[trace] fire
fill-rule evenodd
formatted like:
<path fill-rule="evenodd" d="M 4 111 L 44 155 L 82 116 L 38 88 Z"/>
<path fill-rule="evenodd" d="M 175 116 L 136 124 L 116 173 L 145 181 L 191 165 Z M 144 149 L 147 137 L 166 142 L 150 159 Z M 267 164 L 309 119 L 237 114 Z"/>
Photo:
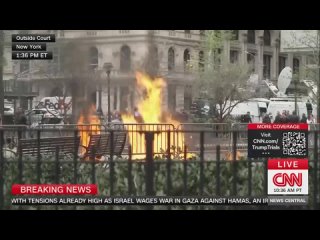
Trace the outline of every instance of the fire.
<path fill-rule="evenodd" d="M 145 138 L 144 134 L 136 133 L 143 130 L 146 131 L 154 131 L 159 130 L 160 134 L 155 134 L 154 141 L 154 152 L 157 153 L 164 152 L 168 149 L 167 136 L 168 132 L 156 127 L 152 127 L 152 124 L 171 124 L 175 127 L 179 126 L 179 122 L 173 119 L 162 110 L 162 98 L 163 88 L 166 87 L 166 82 L 161 78 L 151 79 L 148 75 L 137 72 L 136 75 L 138 89 L 141 95 L 140 100 L 137 105 L 138 111 L 141 115 L 144 123 L 151 125 L 132 125 L 129 130 L 128 134 L 132 148 L 132 153 L 134 158 L 144 158 L 146 154 L 140 154 L 146 152 L 145 145 Z M 173 133 L 172 131 L 170 138 L 170 145 L 175 147 L 175 151 L 179 148 L 183 152 L 184 141 L 184 137 L 182 133 Z M 122 115 L 123 124 L 138 124 L 137 119 L 132 114 Z M 173 127 L 169 130 L 173 130 Z"/>
<path fill-rule="evenodd" d="M 90 138 L 90 134 L 100 134 L 100 120 L 98 116 L 93 114 L 96 110 L 96 106 L 92 105 L 87 113 L 82 112 L 82 113 L 79 118 L 77 124 L 78 130 L 80 131 L 81 141 L 81 145 L 87 147 L 89 144 Z M 81 154 L 85 154 L 85 149 L 81 147 Z"/>

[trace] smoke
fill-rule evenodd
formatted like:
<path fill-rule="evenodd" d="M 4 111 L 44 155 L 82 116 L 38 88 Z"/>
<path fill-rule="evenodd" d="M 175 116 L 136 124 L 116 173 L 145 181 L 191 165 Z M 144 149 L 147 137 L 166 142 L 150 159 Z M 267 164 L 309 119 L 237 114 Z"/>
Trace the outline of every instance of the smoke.
<path fill-rule="evenodd" d="M 159 70 L 159 63 L 158 50 L 153 30 L 149 30 L 148 32 L 147 41 L 148 48 L 147 53 L 145 57 L 145 62 L 144 60 L 143 68 L 144 72 L 148 74 L 151 78 L 156 78 L 154 77 L 158 76 Z"/>

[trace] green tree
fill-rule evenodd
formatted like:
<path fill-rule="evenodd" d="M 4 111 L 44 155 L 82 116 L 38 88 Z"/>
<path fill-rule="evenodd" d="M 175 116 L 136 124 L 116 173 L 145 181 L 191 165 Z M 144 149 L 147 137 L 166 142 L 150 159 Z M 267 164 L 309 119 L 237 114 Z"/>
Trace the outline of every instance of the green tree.
<path fill-rule="evenodd" d="M 233 32 L 228 30 L 208 30 L 206 33 L 205 39 L 202 44 L 201 48 L 204 53 L 204 58 L 199 65 L 204 67 L 198 69 L 199 73 L 199 80 L 195 85 L 194 90 L 199 97 L 212 99 L 217 106 L 217 117 L 219 122 L 223 122 L 227 119 L 231 112 L 237 104 L 248 99 L 251 94 L 246 90 L 249 77 L 251 70 L 249 64 L 241 64 L 240 62 L 230 63 L 226 57 L 226 53 L 225 44 L 233 39 Z"/>

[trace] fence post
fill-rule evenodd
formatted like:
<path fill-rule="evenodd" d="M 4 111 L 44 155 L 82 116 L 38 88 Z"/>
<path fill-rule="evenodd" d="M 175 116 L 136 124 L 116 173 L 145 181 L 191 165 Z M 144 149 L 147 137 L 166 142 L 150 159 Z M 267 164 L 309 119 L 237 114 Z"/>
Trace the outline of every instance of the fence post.
<path fill-rule="evenodd" d="M 216 195 L 219 196 L 220 196 L 220 145 L 217 145 L 216 148 Z"/>
<path fill-rule="evenodd" d="M 59 182 L 60 169 L 59 158 L 59 146 L 56 146 L 55 157 L 55 183 L 58 184 Z"/>
<path fill-rule="evenodd" d="M 262 158 L 263 163 L 264 167 L 264 183 L 263 185 L 264 189 L 264 193 L 266 197 L 268 194 L 268 159 L 266 158 Z"/>
<path fill-rule="evenodd" d="M 153 148 L 154 132 L 145 132 L 146 152 L 146 195 L 149 196 L 153 196 L 154 194 L 154 169 L 153 152 Z"/>
<path fill-rule="evenodd" d="M 168 134 L 167 137 L 167 195 L 171 195 L 172 182 L 171 175 L 171 154 L 170 150 L 171 142 L 171 133 L 170 128 L 167 133 Z M 171 210 L 171 206 L 169 204 L 168 209 L 169 210 Z M 177 148 L 177 152 L 179 155 L 179 151 Z"/>
<path fill-rule="evenodd" d="M 96 151 L 97 151 L 95 146 L 94 145 L 92 153 L 93 157 L 91 165 L 92 169 L 91 167 L 91 178 L 92 184 L 95 184 L 96 174 L 95 167 L 96 155 Z"/>
<path fill-rule="evenodd" d="M 318 154 L 319 156 L 318 149 L 318 133 L 319 132 L 315 131 L 314 138 L 314 167 L 313 176 L 314 186 L 313 201 L 314 209 L 317 209 L 318 207 L 317 201 L 318 193 L 318 182 L 317 178 L 318 164 Z"/>
<path fill-rule="evenodd" d="M 132 194 L 132 188 L 133 184 L 132 177 L 132 153 L 131 144 L 129 144 L 128 149 L 129 158 L 128 159 L 128 191 L 130 197 Z"/>
<path fill-rule="evenodd" d="M 73 161 L 74 169 L 74 174 L 73 172 L 74 178 L 73 180 L 74 184 L 76 184 L 78 179 L 77 166 L 78 150 L 79 144 L 77 140 L 78 136 L 78 130 L 75 130 L 74 133 L 74 149 L 75 149 Z"/>
<path fill-rule="evenodd" d="M 187 162 L 188 164 L 187 159 L 187 147 L 188 146 L 184 145 L 184 153 L 183 168 L 183 192 L 186 197 L 187 193 L 187 179 L 188 171 L 187 167 L 188 169 Z"/>
<path fill-rule="evenodd" d="M 167 195 L 170 195 L 171 193 L 171 182 L 172 184 L 171 179 L 171 154 L 170 150 L 171 140 L 171 132 L 170 130 L 166 133 L 168 134 L 167 137 Z"/>
<path fill-rule="evenodd" d="M 204 133 L 202 130 L 200 133 L 200 180 L 199 178 L 200 182 L 200 195 L 203 195 L 204 189 Z"/>
<path fill-rule="evenodd" d="M 19 153 L 18 162 L 18 182 L 21 183 L 22 183 L 23 179 L 23 170 L 22 155 L 22 151 L 21 147 L 18 146 L 18 155 Z M 22 139 L 22 132 L 20 127 L 18 130 L 18 142 L 19 144 L 21 137 Z"/>
<path fill-rule="evenodd" d="M 248 195 L 251 196 L 252 192 L 252 159 L 250 158 L 248 158 Z"/>
<path fill-rule="evenodd" d="M 112 130 L 110 130 L 110 147 L 111 145 L 110 152 L 110 196 L 114 195 L 113 194 L 114 177 L 114 163 L 113 159 L 114 151 L 114 131 Z M 111 207 L 112 209 L 112 206 Z"/>
<path fill-rule="evenodd" d="M 41 156 L 40 147 L 41 149 L 40 142 L 40 137 L 41 137 L 40 135 L 41 133 L 39 128 L 37 131 L 37 162 L 36 166 L 37 172 L 37 183 L 40 184 L 41 176 Z"/>
<path fill-rule="evenodd" d="M 3 129 L 0 129 L 0 210 L 3 209 L 4 209 L 4 160 L 3 152 L 4 140 L 4 136 Z"/>
<path fill-rule="evenodd" d="M 237 194 L 237 162 L 237 158 L 236 160 L 237 154 L 237 134 L 236 130 L 233 130 L 233 146 L 232 144 L 233 151 L 232 168 L 232 174 L 233 178 L 232 187 L 232 193 L 235 197 Z"/>

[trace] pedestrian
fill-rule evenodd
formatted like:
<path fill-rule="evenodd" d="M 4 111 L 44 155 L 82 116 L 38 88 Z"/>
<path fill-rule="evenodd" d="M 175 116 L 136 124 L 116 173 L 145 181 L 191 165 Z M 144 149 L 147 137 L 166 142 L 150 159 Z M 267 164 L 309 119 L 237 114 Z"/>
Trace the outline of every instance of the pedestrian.
<path fill-rule="evenodd" d="M 136 106 L 134 109 L 134 117 L 138 124 L 139 123 L 144 123 L 143 117 L 142 116 L 138 110 L 138 109 Z"/>
<path fill-rule="evenodd" d="M 251 117 L 250 112 L 246 112 L 248 113 L 244 115 L 242 115 L 241 120 L 242 123 L 252 123 L 252 121 Z"/>
<path fill-rule="evenodd" d="M 277 111 L 277 115 L 275 117 L 274 123 L 281 123 L 281 115 L 279 111 Z"/>
<path fill-rule="evenodd" d="M 280 123 L 287 123 L 288 121 L 288 117 L 287 116 L 288 112 L 285 110 L 283 110 L 283 111 L 280 118 Z"/>
<path fill-rule="evenodd" d="M 314 124 L 315 122 L 315 118 L 314 120 L 313 114 L 309 114 L 308 116 L 307 123 L 310 124 Z"/>
<path fill-rule="evenodd" d="M 262 120 L 263 123 L 271 123 L 271 121 L 270 114 L 265 113 Z"/>
<path fill-rule="evenodd" d="M 124 126 L 122 120 L 121 114 L 120 113 L 116 111 L 114 114 L 114 117 L 111 122 L 111 128 L 114 130 L 124 130 Z"/>
<path fill-rule="evenodd" d="M 305 113 L 303 113 L 300 121 L 302 123 L 307 123 L 307 118 Z"/>
<path fill-rule="evenodd" d="M 287 119 L 289 120 L 286 122 L 291 123 L 299 123 L 299 119 L 300 120 L 298 115 L 297 115 L 295 110 L 291 113 L 293 114 L 288 115 Z"/>

